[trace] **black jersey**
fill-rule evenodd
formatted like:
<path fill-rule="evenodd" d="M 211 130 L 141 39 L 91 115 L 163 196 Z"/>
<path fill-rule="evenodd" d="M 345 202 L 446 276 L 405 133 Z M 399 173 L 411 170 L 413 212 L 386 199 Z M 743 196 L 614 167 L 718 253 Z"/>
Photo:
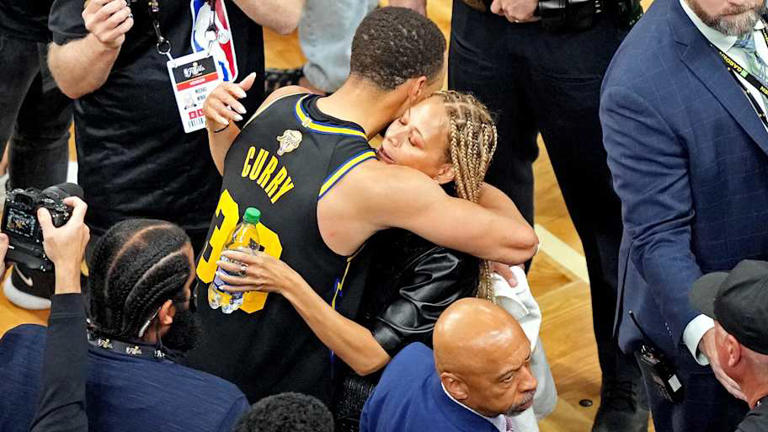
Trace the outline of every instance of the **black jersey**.
<path fill-rule="evenodd" d="M 221 250 L 247 207 L 257 207 L 262 213 L 259 234 L 264 251 L 284 261 L 299 273 L 319 295 L 332 305 L 342 289 L 349 259 L 332 252 L 324 242 L 319 231 L 317 219 L 317 202 L 345 175 L 361 163 L 376 157 L 360 126 L 323 115 L 316 107 L 317 96 L 296 95 L 279 99 L 247 125 L 233 143 L 225 159 L 221 196 L 209 231 L 205 249 L 199 258 L 197 267 L 199 312 L 204 325 L 204 336 L 199 347 L 190 354 L 189 360 L 192 365 L 236 383 L 252 402 L 271 394 L 293 391 L 314 395 L 328 403 L 330 398 L 331 353 L 313 333 L 288 301 L 278 294 L 246 293 L 242 308 L 229 316 L 207 305 L 207 289 L 214 276 Z"/>

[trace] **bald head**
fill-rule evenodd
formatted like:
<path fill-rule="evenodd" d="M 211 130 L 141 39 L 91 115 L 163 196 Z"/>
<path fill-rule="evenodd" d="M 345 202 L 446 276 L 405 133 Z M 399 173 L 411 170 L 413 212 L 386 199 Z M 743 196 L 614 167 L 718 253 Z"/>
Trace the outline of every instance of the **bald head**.
<path fill-rule="evenodd" d="M 530 343 L 517 321 L 502 308 L 486 300 L 474 298 L 466 298 L 456 302 L 445 310 L 436 323 L 433 339 L 436 367 L 445 388 L 453 397 L 471 408 L 485 415 L 491 416 L 523 410 L 529 406 L 536 388 L 536 381 L 531 374 L 529 364 L 531 354 Z"/>
<path fill-rule="evenodd" d="M 480 358 L 484 358 L 505 347 L 511 346 L 527 346 L 529 343 L 520 325 L 512 316 L 499 306 L 486 300 L 475 298 L 465 298 L 454 303 L 445 310 L 438 320 L 434 329 L 433 342 L 437 368 L 439 372 L 448 371 L 459 373 L 473 369 Z"/>

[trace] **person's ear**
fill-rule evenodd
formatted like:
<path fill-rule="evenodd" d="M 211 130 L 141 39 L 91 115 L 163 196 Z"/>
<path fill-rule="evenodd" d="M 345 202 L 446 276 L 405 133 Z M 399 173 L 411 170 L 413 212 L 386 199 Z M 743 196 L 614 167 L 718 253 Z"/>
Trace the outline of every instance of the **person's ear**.
<path fill-rule="evenodd" d="M 428 86 L 427 78 L 424 75 L 419 77 L 410 79 L 413 81 L 409 88 L 409 101 L 410 105 L 414 105 L 426 97 L 426 93 Z"/>
<path fill-rule="evenodd" d="M 742 348 L 740 344 L 732 335 L 728 334 L 725 339 L 725 346 L 727 354 L 727 358 L 728 366 L 732 368 L 736 367 L 742 358 Z"/>
<path fill-rule="evenodd" d="M 167 326 L 172 324 L 176 312 L 176 308 L 172 300 L 166 300 L 161 307 L 158 314 L 158 320 L 161 325 Z"/>
<path fill-rule="evenodd" d="M 448 163 L 444 163 L 439 169 L 437 173 L 432 178 L 439 184 L 445 184 L 450 182 L 455 179 L 455 172 L 452 164 Z"/>
<path fill-rule="evenodd" d="M 466 400 L 469 396 L 467 385 L 460 378 L 453 374 L 449 372 L 443 372 L 440 376 L 443 385 L 448 393 L 455 399 L 459 401 Z"/>

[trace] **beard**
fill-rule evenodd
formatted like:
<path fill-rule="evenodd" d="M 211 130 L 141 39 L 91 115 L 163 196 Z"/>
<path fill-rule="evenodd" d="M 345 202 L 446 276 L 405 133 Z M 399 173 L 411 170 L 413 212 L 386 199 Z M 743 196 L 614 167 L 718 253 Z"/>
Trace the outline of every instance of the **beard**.
<path fill-rule="evenodd" d="M 162 344 L 166 347 L 176 352 L 184 353 L 190 350 L 196 346 L 201 334 L 201 325 L 197 316 L 190 310 L 178 310 L 174 317 L 174 321 L 167 333 L 162 337 Z"/>
<path fill-rule="evenodd" d="M 700 19 L 708 26 L 727 36 L 735 36 L 740 37 L 749 33 L 753 30 L 757 22 L 761 19 L 761 15 L 765 15 L 768 10 L 764 1 L 754 5 L 728 11 L 728 13 L 715 16 L 707 14 L 695 0 L 687 0 L 687 3 Z"/>
<path fill-rule="evenodd" d="M 527 410 L 530 406 L 527 406 L 533 399 L 535 395 L 535 391 L 531 391 L 526 394 L 524 399 L 519 403 L 509 408 L 505 414 L 507 416 L 511 417 L 516 416 Z"/>

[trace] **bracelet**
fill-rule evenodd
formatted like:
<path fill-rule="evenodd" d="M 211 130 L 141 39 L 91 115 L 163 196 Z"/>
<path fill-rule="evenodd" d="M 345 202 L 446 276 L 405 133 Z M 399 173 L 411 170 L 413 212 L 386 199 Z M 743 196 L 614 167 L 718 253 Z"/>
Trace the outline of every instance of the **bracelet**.
<path fill-rule="evenodd" d="M 225 130 L 229 127 L 230 123 L 227 124 L 227 125 L 220 129 L 216 130 L 213 131 L 214 135 L 215 134 L 219 133 Z"/>

